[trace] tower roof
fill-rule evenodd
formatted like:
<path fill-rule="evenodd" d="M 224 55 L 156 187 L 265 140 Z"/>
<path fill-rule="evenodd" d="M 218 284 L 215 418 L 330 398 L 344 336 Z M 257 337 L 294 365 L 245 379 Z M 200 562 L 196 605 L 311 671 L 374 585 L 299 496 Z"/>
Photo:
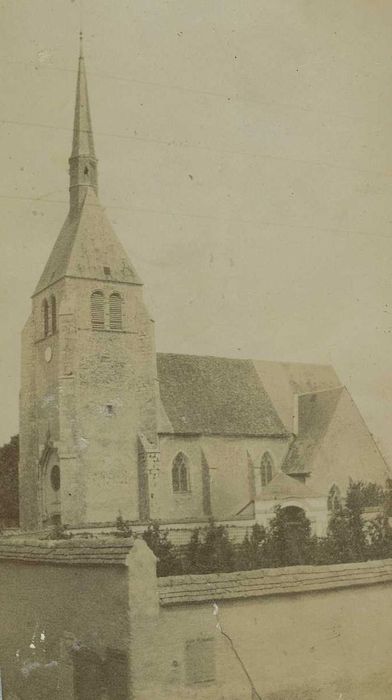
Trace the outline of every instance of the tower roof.
<path fill-rule="evenodd" d="M 50 255 L 34 294 L 38 293 L 63 277 L 69 277 L 135 284 L 142 284 L 127 255 L 111 226 L 101 206 L 93 189 L 89 189 L 77 216 L 69 214 L 62 228 Z"/>
<path fill-rule="evenodd" d="M 98 200 L 97 173 L 97 162 L 94 145 L 82 40 L 80 34 L 80 49 L 76 95 L 72 149 L 70 162 L 70 210 L 54 246 L 34 293 L 34 295 L 64 277 L 73 277 L 134 284 L 142 284 L 127 255 L 110 224 Z"/>
<path fill-rule="evenodd" d="M 89 102 L 87 81 L 83 49 L 83 36 L 80 32 L 80 48 L 78 72 L 76 95 L 74 120 L 73 139 L 71 159 L 83 155 L 96 159 Z"/>

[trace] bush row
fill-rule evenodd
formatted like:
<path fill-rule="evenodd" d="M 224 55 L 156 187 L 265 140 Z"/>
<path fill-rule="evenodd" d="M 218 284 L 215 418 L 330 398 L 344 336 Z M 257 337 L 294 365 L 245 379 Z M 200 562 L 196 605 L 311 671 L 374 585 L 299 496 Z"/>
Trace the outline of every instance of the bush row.
<path fill-rule="evenodd" d="M 388 482 L 382 498 L 379 502 L 379 512 L 374 520 L 368 521 L 363 516 L 365 506 L 363 482 L 350 482 L 344 503 L 334 503 L 334 509 L 331 513 L 326 537 L 318 537 L 312 534 L 310 522 L 303 511 L 299 511 L 294 520 L 287 510 L 277 505 L 273 517 L 266 528 L 256 524 L 245 536 L 241 544 L 235 545 L 230 540 L 227 528 L 211 520 L 207 528 L 196 528 L 192 533 L 189 543 L 183 548 L 175 547 L 170 540 L 168 531 L 161 528 L 158 523 L 151 523 L 142 536 L 158 558 L 157 569 L 158 576 L 211 573 L 306 564 L 330 564 L 388 558 L 392 556 L 392 529 L 389 522 L 392 500 L 392 483 Z M 131 525 L 119 518 L 117 522 L 117 535 L 132 535 Z"/>

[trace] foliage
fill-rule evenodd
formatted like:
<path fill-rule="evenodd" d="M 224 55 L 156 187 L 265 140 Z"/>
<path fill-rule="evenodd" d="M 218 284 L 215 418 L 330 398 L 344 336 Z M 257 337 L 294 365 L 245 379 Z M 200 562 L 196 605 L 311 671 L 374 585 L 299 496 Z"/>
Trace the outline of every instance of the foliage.
<path fill-rule="evenodd" d="M 260 568 L 264 565 L 265 557 L 264 544 L 266 540 L 267 533 L 265 528 L 257 523 L 252 528 L 250 536 L 247 532 L 238 550 L 236 562 L 238 570 L 248 570 Z"/>
<path fill-rule="evenodd" d="M 9 443 L 3 445 L 0 449 L 0 521 L 5 525 L 9 527 L 14 527 L 18 526 L 19 520 L 18 472 L 19 450 L 19 440 L 18 436 L 13 436 Z"/>
<path fill-rule="evenodd" d="M 184 570 L 188 573 L 204 573 L 225 572 L 235 570 L 235 549 L 229 538 L 227 528 L 221 525 L 217 526 L 213 520 L 211 519 L 208 527 L 202 533 L 200 529 L 195 529 L 192 534 L 190 542 L 186 549 L 184 559 Z"/>
<path fill-rule="evenodd" d="M 350 479 L 350 484 L 354 485 L 356 494 L 355 497 L 362 509 L 369 508 L 373 508 L 383 504 L 385 497 L 385 491 L 381 485 L 371 482 L 366 482 L 362 481 L 352 482 Z"/>
<path fill-rule="evenodd" d="M 152 522 L 143 533 L 143 538 L 146 542 L 157 558 L 157 576 L 177 575 L 182 573 L 182 562 L 173 544 L 169 539 L 169 534 L 167 530 L 162 531 L 158 522 Z"/>
<path fill-rule="evenodd" d="M 116 519 L 116 528 L 115 536 L 128 538 L 133 536 L 131 524 L 130 520 L 124 520 L 121 514 Z"/>
<path fill-rule="evenodd" d="M 236 546 L 230 541 L 228 530 L 224 525 L 217 525 L 211 518 L 208 527 L 194 529 L 187 545 L 181 550 L 170 543 L 168 530 L 162 531 L 158 523 L 151 523 L 142 536 L 158 558 L 157 571 L 159 576 L 175 575 L 183 573 L 196 574 L 214 573 L 311 564 L 317 565 L 359 561 L 392 557 L 392 531 L 388 517 L 392 504 L 392 479 L 383 490 L 378 486 L 360 481 L 354 482 L 350 480 L 344 503 L 336 506 L 331 514 L 326 537 L 318 537 L 312 534 L 310 522 L 301 508 L 283 508 L 278 505 L 267 527 L 255 524 L 245 536 L 241 544 Z M 383 494 L 379 515 L 373 521 L 366 521 L 363 515 L 366 504 L 379 498 L 382 490 Z M 120 532 L 131 534 L 130 524 L 120 518 L 116 521 Z"/>
<path fill-rule="evenodd" d="M 68 531 L 66 526 L 60 523 L 55 523 L 52 528 L 47 535 L 46 539 L 55 540 L 64 540 L 71 539 L 74 535 Z"/>
<path fill-rule="evenodd" d="M 388 478 L 386 481 L 384 492 L 383 507 L 384 514 L 387 518 L 392 516 L 392 479 Z"/>
<path fill-rule="evenodd" d="M 376 519 L 368 523 L 366 527 L 366 532 L 368 555 L 369 559 L 377 559 L 390 558 L 392 555 L 392 529 L 389 523 L 388 517 L 381 513 Z"/>
<path fill-rule="evenodd" d="M 327 550 L 329 550 L 329 557 L 331 562 L 347 562 L 362 561 L 368 558 L 368 544 L 365 523 L 363 516 L 364 504 L 366 502 L 364 498 L 364 493 L 369 492 L 374 494 L 376 490 L 364 489 L 364 483 L 360 481 L 356 482 L 350 480 L 346 496 L 344 507 L 337 509 L 332 513 L 329 524 L 327 536 Z"/>
<path fill-rule="evenodd" d="M 300 509 L 295 509 L 294 515 L 291 508 L 283 508 L 280 506 L 276 506 L 274 516 L 271 520 L 268 527 L 264 547 L 266 564 L 275 567 L 295 565 L 308 563 L 308 559 L 310 554 L 312 540 L 311 533 L 311 524 L 304 512 Z"/>

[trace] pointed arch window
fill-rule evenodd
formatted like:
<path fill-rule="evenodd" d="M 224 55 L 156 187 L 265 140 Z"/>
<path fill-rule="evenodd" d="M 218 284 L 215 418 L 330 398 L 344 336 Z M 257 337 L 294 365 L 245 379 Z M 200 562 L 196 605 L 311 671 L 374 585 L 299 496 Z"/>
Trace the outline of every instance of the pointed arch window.
<path fill-rule="evenodd" d="M 263 487 L 267 485 L 272 479 L 274 467 L 273 461 L 271 456 L 269 452 L 265 452 L 262 457 L 260 466 L 261 486 Z"/>
<path fill-rule="evenodd" d="M 109 302 L 109 321 L 110 329 L 115 330 L 122 330 L 122 300 L 120 294 L 115 292 L 110 295 Z"/>
<path fill-rule="evenodd" d="M 103 292 L 99 291 L 94 291 L 91 296 L 91 317 L 92 329 L 97 330 L 104 329 L 104 296 Z"/>
<path fill-rule="evenodd" d="M 49 305 L 47 299 L 44 299 L 42 305 L 43 323 L 43 327 L 44 335 L 46 338 L 49 334 Z"/>
<path fill-rule="evenodd" d="M 53 294 L 51 297 L 50 303 L 51 309 L 51 330 L 53 334 L 56 333 L 57 329 L 57 311 L 56 298 Z"/>
<path fill-rule="evenodd" d="M 329 512 L 336 512 L 340 510 L 342 503 L 341 492 L 339 488 L 336 484 L 333 484 L 329 491 L 327 503 Z"/>
<path fill-rule="evenodd" d="M 172 484 L 173 492 L 181 492 L 182 493 L 190 491 L 189 466 L 188 460 L 186 456 L 181 452 L 176 455 L 173 461 L 172 472 Z"/>

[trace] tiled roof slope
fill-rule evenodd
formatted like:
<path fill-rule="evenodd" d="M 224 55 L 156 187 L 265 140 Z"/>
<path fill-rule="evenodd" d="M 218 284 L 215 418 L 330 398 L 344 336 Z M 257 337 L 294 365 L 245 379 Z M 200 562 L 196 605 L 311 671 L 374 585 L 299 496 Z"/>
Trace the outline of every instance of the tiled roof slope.
<path fill-rule="evenodd" d="M 141 283 L 124 249 L 112 228 L 101 205 L 93 189 L 89 188 L 81 209 L 76 215 L 67 217 L 53 248 L 38 284 L 34 293 L 36 294 L 51 284 L 66 276 L 88 279 L 106 280 L 127 283 L 137 284 Z M 105 275 L 104 266 L 110 266 L 110 276 Z"/>
<path fill-rule="evenodd" d="M 257 495 L 257 500 L 267 500 L 265 501 L 275 500 L 284 501 L 285 498 L 314 498 L 320 495 L 315 493 L 305 484 L 301 483 L 284 473 L 280 471 L 273 478 Z"/>
<path fill-rule="evenodd" d="M 283 595 L 336 589 L 348 587 L 379 584 L 392 581 L 392 559 L 387 560 L 323 566 L 302 566 L 216 574 L 168 577 L 158 579 L 160 602 L 162 606 L 196 603 L 210 604 L 224 600 L 245 599 L 277 595 Z"/>
<path fill-rule="evenodd" d="M 294 474 L 309 473 L 314 455 L 320 446 L 338 404 L 343 388 L 338 386 L 337 388 L 298 396 L 298 434 L 291 446 L 282 467 L 287 474 Z"/>
<path fill-rule="evenodd" d="M 133 539 L 121 538 L 108 540 L 102 539 L 79 539 L 75 538 L 67 540 L 43 540 L 18 536 L 13 538 L 0 537 L 0 560 L 57 564 L 112 565 L 126 565 L 126 559 L 133 545 Z"/>
<path fill-rule="evenodd" d="M 294 399 L 295 395 L 317 392 L 340 387 L 341 383 L 332 366 L 301 363 L 288 363 L 256 360 L 254 363 L 256 370 L 280 417 L 289 432 L 293 431 L 293 421 Z"/>
<path fill-rule="evenodd" d="M 158 377 L 161 401 L 172 432 L 178 434 L 252 435 L 257 436 L 286 435 L 287 432 L 274 407 L 251 360 L 171 354 L 157 354 Z"/>

